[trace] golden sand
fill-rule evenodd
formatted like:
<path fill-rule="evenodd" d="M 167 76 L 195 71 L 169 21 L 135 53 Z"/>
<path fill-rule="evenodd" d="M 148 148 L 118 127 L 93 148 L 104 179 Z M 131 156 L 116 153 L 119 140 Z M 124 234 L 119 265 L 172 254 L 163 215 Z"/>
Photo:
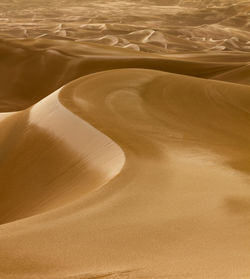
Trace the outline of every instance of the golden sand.
<path fill-rule="evenodd" d="M 0 279 L 95 279 L 99 278 L 154 279 L 250 279 L 250 129 L 250 1 L 194 1 L 156 0 L 131 2 L 127 1 L 45 1 L 7 0 L 0 3 L 0 220 Z"/>

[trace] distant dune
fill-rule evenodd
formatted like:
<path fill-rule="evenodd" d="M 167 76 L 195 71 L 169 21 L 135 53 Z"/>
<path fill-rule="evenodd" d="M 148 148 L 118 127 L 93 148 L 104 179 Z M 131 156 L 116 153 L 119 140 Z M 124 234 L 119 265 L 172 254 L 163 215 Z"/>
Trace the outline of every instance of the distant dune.
<path fill-rule="evenodd" d="M 0 3 L 0 224 L 0 279 L 95 279 L 99 278 L 154 279 L 247 279 L 250 275 L 250 224 L 250 130 L 250 6 L 248 1 L 180 1 L 175 0 L 125 1 L 49 1 L 4 1 Z"/>
<path fill-rule="evenodd" d="M 232 50 L 250 52 L 250 21 L 249 17 L 250 9 L 249 1 L 241 0 L 147 0 L 130 1 L 110 0 L 106 1 L 96 0 L 92 1 L 80 0 L 69 0 L 47 1 L 37 0 L 33 1 L 25 0 L 2 0 L 0 4 L 1 18 L 0 36 L 10 39 L 48 38 L 53 39 L 75 41 L 94 42 L 104 45 L 117 46 L 134 50 L 138 50 L 156 53 L 165 53 Z"/>

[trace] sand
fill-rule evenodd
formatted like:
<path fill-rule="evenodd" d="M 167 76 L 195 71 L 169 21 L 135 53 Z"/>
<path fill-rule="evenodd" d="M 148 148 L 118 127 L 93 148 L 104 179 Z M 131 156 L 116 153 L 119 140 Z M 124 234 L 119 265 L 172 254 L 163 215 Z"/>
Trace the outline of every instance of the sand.
<path fill-rule="evenodd" d="M 250 67 L 249 1 L 152 1 L 70 1 L 0 1 L 0 50 L 0 177 L 0 279 L 88 279 L 92 278 L 171 279 L 246 279 L 250 277 L 250 160 L 248 155 L 250 147 Z"/>

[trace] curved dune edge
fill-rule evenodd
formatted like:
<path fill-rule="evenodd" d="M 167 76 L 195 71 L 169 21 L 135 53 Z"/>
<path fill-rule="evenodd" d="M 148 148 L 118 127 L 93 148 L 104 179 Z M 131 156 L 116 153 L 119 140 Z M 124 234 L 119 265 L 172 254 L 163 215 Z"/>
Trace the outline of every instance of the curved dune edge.
<path fill-rule="evenodd" d="M 125 157 L 123 152 L 118 145 L 105 135 L 94 128 L 85 121 L 69 110 L 65 109 L 59 101 L 60 91 L 64 89 L 61 88 L 31 108 L 29 118 L 29 122 L 45 129 L 57 138 L 64 142 L 66 145 L 83 158 L 83 160 L 87 160 L 89 164 L 92 164 L 92 168 L 97 169 L 102 173 L 105 173 L 108 179 L 110 179 L 119 173 L 125 162 Z"/>
<path fill-rule="evenodd" d="M 1 215 L 0 219 L 1 223 L 5 223 L 45 212 L 67 204 L 102 186 L 119 173 L 125 162 L 123 151 L 109 138 L 69 111 L 58 101 L 59 89 L 26 111 L 15 113 L 6 113 L 0 114 L 0 125 L 1 129 L 0 146 L 2 150 L 0 175 L 1 179 L 1 204 L 0 209 Z"/>
<path fill-rule="evenodd" d="M 247 129 L 250 121 L 249 110 L 249 87 L 216 81 L 211 81 L 150 70 L 133 69 L 102 72 L 81 78 L 67 85 L 60 91 L 59 100 L 68 109 L 108 136 L 120 146 L 126 155 L 126 164 L 118 175 L 97 191 L 92 192 L 84 198 L 62 208 L 29 218 L 1 226 L 0 231 L 0 275 L 4 278 L 94 278 L 98 277 L 111 278 L 202 278 L 239 278 L 249 274 L 249 224 L 244 221 L 249 213 L 249 160 L 247 156 L 250 142 L 250 136 Z"/>

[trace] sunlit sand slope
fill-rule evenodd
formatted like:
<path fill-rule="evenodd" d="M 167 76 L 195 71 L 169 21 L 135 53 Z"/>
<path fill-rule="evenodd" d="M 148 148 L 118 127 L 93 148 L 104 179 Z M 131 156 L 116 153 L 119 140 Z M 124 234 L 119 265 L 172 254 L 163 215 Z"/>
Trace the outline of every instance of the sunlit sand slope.
<path fill-rule="evenodd" d="M 1 152 L 0 165 L 0 179 L 1 183 L 0 192 L 0 220 L 1 224 L 49 210 L 66 204 L 88 192 L 102 186 L 120 171 L 124 162 L 124 156 L 122 150 L 110 139 L 64 108 L 58 101 L 58 91 L 52 94 L 28 110 L 8 115 L 0 120 L 0 148 Z"/>
<path fill-rule="evenodd" d="M 70 279 L 95 278 L 207 278 L 225 279 L 247 278 L 250 273 L 249 263 L 250 259 L 250 227 L 247 221 L 250 213 L 250 180 L 249 155 L 250 137 L 249 128 L 250 120 L 249 107 L 250 103 L 249 86 L 202 79 L 157 71 L 138 69 L 125 69 L 102 72 L 86 76 L 70 83 L 29 110 L 5 117 L 0 124 L 5 133 L 19 133 L 15 140 L 22 139 L 23 143 L 18 151 L 12 150 L 13 161 L 32 162 L 30 171 L 26 173 L 22 164 L 15 164 L 15 173 L 6 160 L 1 163 L 13 181 L 12 189 L 21 195 L 11 199 L 14 203 L 20 198 L 24 205 L 10 217 L 20 220 L 0 225 L 0 278 L 66 278 Z M 29 177 L 38 180 L 42 162 L 38 155 L 45 157 L 42 169 L 50 166 L 51 179 L 64 168 L 64 175 L 73 179 L 61 179 L 61 183 L 39 188 L 37 184 L 29 186 L 32 197 L 27 196 L 25 180 Z M 41 205 L 39 216 L 32 206 L 33 198 L 46 203 L 45 209 Z M 89 170 L 72 165 L 77 159 L 79 167 L 84 161 L 87 165 L 98 164 L 94 169 Z M 53 210 L 47 211 L 52 204 L 42 197 L 46 191 L 55 202 Z M 17 214 L 26 212 L 27 207 L 32 209 L 30 218 L 20 219 Z M 18 132 L 14 125 L 18 122 L 28 128 Z M 11 195 L 5 182 L 1 187 L 4 194 Z M 1 144 L 8 151 L 8 145 L 1 134 Z M 21 151 L 31 142 L 30 153 Z M 65 121 L 65 132 L 61 127 L 57 121 Z M 85 141 L 91 132 L 91 140 Z M 88 180 L 88 175 L 95 178 Z"/>

